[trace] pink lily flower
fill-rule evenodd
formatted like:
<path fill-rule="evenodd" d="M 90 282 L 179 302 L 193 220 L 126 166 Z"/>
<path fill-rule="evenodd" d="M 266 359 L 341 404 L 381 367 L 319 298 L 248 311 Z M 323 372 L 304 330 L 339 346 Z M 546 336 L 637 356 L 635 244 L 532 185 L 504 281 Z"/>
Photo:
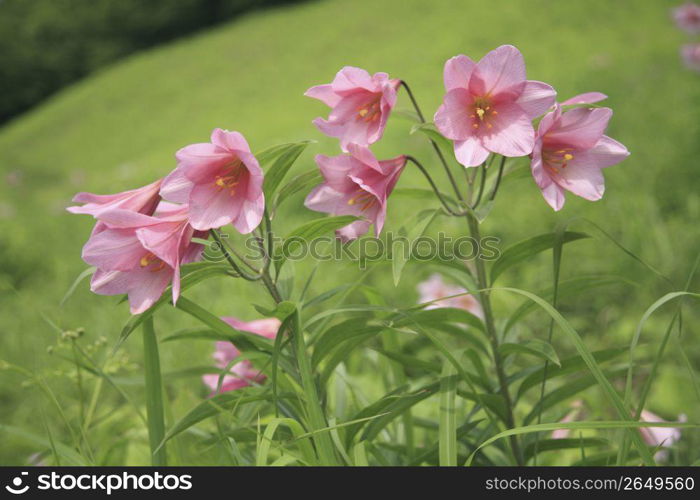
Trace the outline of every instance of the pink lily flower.
<path fill-rule="evenodd" d="M 687 68 L 700 72 L 700 44 L 686 44 L 681 47 L 681 55 L 685 64 Z"/>
<path fill-rule="evenodd" d="M 172 299 L 175 304 L 180 294 L 180 265 L 200 260 L 204 246 L 191 242 L 192 237 L 206 237 L 207 233 L 194 230 L 188 222 L 187 206 L 176 209 L 169 207 L 161 214 L 150 216 L 120 209 L 102 213 L 100 217 L 106 227 L 98 233 L 91 236 L 83 249 L 83 261 L 98 268 L 91 281 L 91 289 L 94 293 L 105 295 L 128 294 L 131 314 L 139 314 L 151 307 L 161 296 L 168 284 L 172 283 Z"/>
<path fill-rule="evenodd" d="M 160 194 L 167 201 L 189 204 L 190 224 L 196 229 L 202 231 L 221 227 L 230 223 L 242 234 L 251 233 L 260 223 L 264 212 L 263 173 L 245 138 L 239 132 L 231 132 L 216 128 L 212 133 L 210 143 L 193 144 L 180 149 L 176 154 L 178 167 L 164 179 Z"/>
<path fill-rule="evenodd" d="M 337 215 L 353 215 L 363 218 L 344 227 L 337 231 L 338 236 L 347 241 L 358 238 L 369 230 L 370 225 L 374 223 L 374 230 L 376 237 L 380 234 L 386 217 L 387 201 L 407 161 L 404 155 L 388 160 L 378 161 L 368 148 L 354 144 L 348 144 L 349 153 L 333 157 L 318 155 L 314 158 L 325 181 L 313 189 L 305 201 L 305 206 L 312 210 Z"/>
<path fill-rule="evenodd" d="M 397 98 L 397 89 L 401 82 L 397 79 L 390 79 L 386 73 L 376 73 L 372 76 L 365 70 L 354 67 L 346 66 L 339 71 L 332 83 L 311 87 L 304 95 L 321 101 L 332 108 L 327 121 L 317 117 L 313 122 L 321 132 L 329 136 L 339 138 L 342 150 L 347 151 L 348 145 L 352 143 L 364 146 L 375 143 L 382 137 L 389 116 Z"/>
<path fill-rule="evenodd" d="M 544 113 L 554 104 L 556 93 L 552 87 L 542 82 L 527 80 L 524 59 L 519 50 L 511 45 L 504 45 L 488 53 L 477 64 L 465 55 L 459 55 L 448 60 L 444 69 L 444 82 L 447 93 L 434 118 L 435 125 L 443 136 L 453 141 L 457 160 L 466 167 L 477 166 L 484 162 L 491 152 L 510 157 L 526 156 L 533 150 L 535 133 L 532 124 L 532 119 Z"/>
<path fill-rule="evenodd" d="M 692 35 L 699 34 L 700 32 L 700 5 L 690 2 L 689 2 L 677 7 L 672 10 L 672 15 L 678 27 L 683 30 Z"/>
<path fill-rule="evenodd" d="M 577 108 L 563 113 L 558 105 L 554 110 L 543 117 L 539 125 L 534 149 L 531 156 L 531 169 L 534 178 L 548 204 L 557 211 L 563 207 L 565 200 L 564 194 L 566 190 L 587 200 L 594 201 L 602 198 L 604 191 L 604 178 L 601 169 L 617 164 L 630 154 L 623 144 L 603 135 L 613 111 L 608 108 Z"/>
<path fill-rule="evenodd" d="M 249 360 L 243 360 L 231 366 L 228 374 L 224 375 L 221 385 L 220 392 L 226 392 L 261 383 L 266 379 L 265 375 L 254 369 Z M 232 317 L 220 318 L 238 330 L 253 333 L 271 339 L 275 338 L 282 323 L 276 318 L 270 318 L 245 322 Z M 216 344 L 216 350 L 213 356 L 217 367 L 223 370 L 233 361 L 241 355 L 238 350 L 231 342 L 219 341 Z M 216 394 L 219 384 L 220 374 L 207 374 L 202 377 L 204 383 L 213 391 L 212 395 Z"/>
<path fill-rule="evenodd" d="M 465 294 L 467 290 L 458 286 L 446 284 L 440 274 L 434 273 L 426 280 L 418 284 L 417 287 L 420 297 L 418 302 L 422 303 L 438 301 L 427 306 L 425 309 L 433 309 L 447 307 L 463 309 L 483 320 L 484 316 L 483 310 L 479 301 L 472 294 L 461 295 L 457 297 L 453 297 L 454 295 Z"/>
<path fill-rule="evenodd" d="M 645 443 L 651 446 L 665 448 L 671 448 L 674 444 L 680 440 L 681 432 L 679 428 L 665 427 L 640 427 L 639 430 Z M 668 422 L 648 410 L 642 410 L 641 415 L 641 421 L 646 422 Z M 668 457 L 668 450 L 660 450 L 655 454 L 655 459 L 659 461 L 665 461 Z M 684 422 L 688 419 L 683 415 L 679 415 L 679 422 Z"/>
<path fill-rule="evenodd" d="M 67 211 L 76 214 L 85 214 L 92 215 L 95 219 L 100 219 L 100 215 L 105 212 L 116 209 L 122 209 L 149 215 L 153 214 L 160 200 L 159 192 L 162 180 L 160 179 L 150 184 L 136 189 L 110 195 L 99 195 L 85 192 L 81 192 L 75 195 L 72 201 L 79 203 L 84 203 L 84 205 L 67 207 Z M 104 223 L 98 221 L 93 231 L 93 234 L 101 231 L 105 229 Z"/>

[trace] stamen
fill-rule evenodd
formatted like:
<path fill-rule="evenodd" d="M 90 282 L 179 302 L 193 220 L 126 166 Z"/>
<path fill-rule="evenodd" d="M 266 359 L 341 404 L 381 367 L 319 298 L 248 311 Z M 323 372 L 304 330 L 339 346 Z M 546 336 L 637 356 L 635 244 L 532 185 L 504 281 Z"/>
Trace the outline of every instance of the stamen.
<path fill-rule="evenodd" d="M 347 204 L 351 206 L 361 202 L 364 204 L 360 208 L 361 211 L 365 211 L 376 203 L 376 198 L 370 193 L 362 190 L 358 190 L 358 194 L 347 201 Z"/>
<path fill-rule="evenodd" d="M 222 170 L 220 175 L 216 175 L 214 183 L 218 191 L 220 191 L 227 188 L 231 197 L 235 194 L 235 187 L 240 183 L 240 179 L 244 168 L 240 160 L 237 159 Z"/>

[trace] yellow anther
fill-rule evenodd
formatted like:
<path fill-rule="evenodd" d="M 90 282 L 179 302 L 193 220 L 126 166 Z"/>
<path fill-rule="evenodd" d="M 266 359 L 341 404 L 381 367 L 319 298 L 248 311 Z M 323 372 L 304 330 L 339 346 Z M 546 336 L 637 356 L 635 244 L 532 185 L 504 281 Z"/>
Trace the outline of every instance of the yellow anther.
<path fill-rule="evenodd" d="M 361 108 L 358 113 L 360 117 L 365 117 L 368 113 L 369 112 L 367 108 Z"/>
<path fill-rule="evenodd" d="M 476 113 L 481 121 L 482 120 L 483 120 L 485 114 L 485 110 L 481 108 L 476 108 Z"/>
<path fill-rule="evenodd" d="M 569 161 L 573 159 L 575 157 L 571 154 L 568 153 L 564 154 L 564 159 L 567 161 Z"/>
<path fill-rule="evenodd" d="M 148 266 L 151 260 L 150 255 L 144 255 L 140 260 L 140 265 L 141 267 L 145 267 Z"/>

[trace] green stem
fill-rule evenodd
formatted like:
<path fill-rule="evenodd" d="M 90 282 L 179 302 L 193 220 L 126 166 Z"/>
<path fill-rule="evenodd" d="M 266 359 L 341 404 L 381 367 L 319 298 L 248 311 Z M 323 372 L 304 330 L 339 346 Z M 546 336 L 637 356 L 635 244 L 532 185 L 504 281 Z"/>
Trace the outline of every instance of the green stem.
<path fill-rule="evenodd" d="M 452 186 L 456 193 L 460 193 L 458 186 L 445 158 L 436 142 L 431 139 L 429 139 L 445 171 Z M 405 81 L 401 80 L 401 84 L 405 89 L 422 124 L 426 123 L 424 116 L 410 88 Z M 462 199 L 461 193 L 458 197 Z"/>
<path fill-rule="evenodd" d="M 509 392 L 509 388 L 503 365 L 503 360 L 500 354 L 499 345 L 488 289 L 489 285 L 483 260 L 477 257 L 476 261 L 477 279 L 477 284 L 480 290 L 479 293 L 481 303 L 484 314 L 484 320 L 486 328 L 490 341 L 501 395 L 504 400 L 506 408 L 506 424 L 510 430 L 515 428 L 515 423 L 512 400 Z M 481 241 L 481 237 L 479 227 L 479 223 L 473 215 L 469 214 L 467 219 L 471 235 L 471 237 L 477 241 Z M 524 465 L 524 459 L 516 436 L 510 436 L 510 445 L 518 465 Z"/>
<path fill-rule="evenodd" d="M 145 366 L 144 374 L 145 380 L 146 402 L 149 440 L 151 454 L 152 466 L 167 466 L 166 448 L 164 444 L 161 446 L 165 436 L 165 430 L 163 404 L 163 393 L 158 346 L 152 317 L 148 317 L 143 323 L 144 362 Z"/>
<path fill-rule="evenodd" d="M 210 233 L 213 239 L 218 243 L 219 247 L 227 261 L 237 274 L 239 276 L 243 278 L 248 281 L 257 281 L 261 276 L 255 276 L 249 275 L 242 270 L 238 265 L 231 255 L 227 250 L 216 230 L 212 229 Z"/>
<path fill-rule="evenodd" d="M 516 428 L 513 412 L 513 405 L 499 349 L 499 343 L 497 335 L 488 290 L 488 282 L 483 260 L 476 258 L 477 278 L 481 302 L 484 313 L 486 327 L 490 340 L 501 393 L 506 405 L 506 423 L 510 429 Z M 457 198 L 463 203 L 465 202 L 460 190 L 438 145 L 431 139 L 429 139 L 445 170 Z M 472 237 L 477 241 L 481 240 L 478 222 L 473 213 L 468 213 L 466 216 Z M 525 465 L 517 437 L 513 434 L 510 438 L 511 449 L 518 465 Z M 425 119 L 413 94 L 407 83 L 401 80 L 401 85 L 405 88 L 421 122 L 425 124 Z M 505 161 L 505 156 L 501 164 L 501 168 Z M 494 191 L 491 199 L 496 195 Z M 499 176 L 497 183 L 501 181 Z"/>
<path fill-rule="evenodd" d="M 479 204 L 481 200 L 484 191 L 486 175 L 486 167 L 483 163 L 480 168 L 479 166 L 481 177 L 480 186 L 476 200 L 471 206 L 472 209 L 475 209 Z"/>
<path fill-rule="evenodd" d="M 505 156 L 502 156 L 497 177 L 493 190 L 488 200 L 494 200 L 500 186 L 504 169 L 506 158 Z"/>
<path fill-rule="evenodd" d="M 270 294 L 274 301 L 278 304 L 283 301 L 282 297 L 280 293 L 272 279 L 268 271 L 269 270 L 264 270 L 261 276 L 262 281 L 265 286 Z"/>
<path fill-rule="evenodd" d="M 305 394 L 307 405 L 307 410 L 312 432 L 321 430 L 328 427 L 323 411 L 314 378 L 309 356 L 306 351 L 302 328 L 298 310 L 294 310 L 290 331 L 303 389 Z M 318 432 L 313 437 L 322 465 L 336 465 L 336 460 L 330 434 L 326 432 Z M 275 302 L 279 304 L 283 300 L 279 291 L 270 276 L 268 269 L 262 271 L 262 281 Z"/>
<path fill-rule="evenodd" d="M 461 216 L 466 214 L 466 212 L 455 212 L 446 201 L 428 172 L 422 164 L 418 160 L 411 156 L 407 155 L 405 160 L 412 162 L 421 171 L 428 181 L 431 187 L 446 211 L 451 215 L 456 216 Z"/>
<path fill-rule="evenodd" d="M 319 431 L 328 427 L 319 398 L 317 388 L 314 380 L 312 367 L 307 353 L 298 310 L 293 313 L 291 334 L 303 388 L 307 401 L 307 409 L 312 431 Z M 336 465 L 336 460 L 330 435 L 328 432 L 317 432 L 313 437 L 322 465 Z"/>

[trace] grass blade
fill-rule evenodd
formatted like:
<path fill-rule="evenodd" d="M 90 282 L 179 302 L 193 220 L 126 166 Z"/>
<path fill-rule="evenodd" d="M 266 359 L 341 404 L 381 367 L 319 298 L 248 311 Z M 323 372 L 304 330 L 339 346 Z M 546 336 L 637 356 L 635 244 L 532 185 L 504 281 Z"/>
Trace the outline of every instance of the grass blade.
<path fill-rule="evenodd" d="M 164 439 L 165 433 L 163 394 L 158 346 L 152 316 L 143 321 L 144 369 L 148 431 L 152 462 L 152 466 L 167 466 L 166 446 L 159 446 Z"/>
<path fill-rule="evenodd" d="M 445 361 L 440 385 L 439 432 L 439 466 L 457 466 L 457 440 L 456 417 L 456 406 L 455 408 L 457 379 L 455 368 L 448 362 Z"/>

